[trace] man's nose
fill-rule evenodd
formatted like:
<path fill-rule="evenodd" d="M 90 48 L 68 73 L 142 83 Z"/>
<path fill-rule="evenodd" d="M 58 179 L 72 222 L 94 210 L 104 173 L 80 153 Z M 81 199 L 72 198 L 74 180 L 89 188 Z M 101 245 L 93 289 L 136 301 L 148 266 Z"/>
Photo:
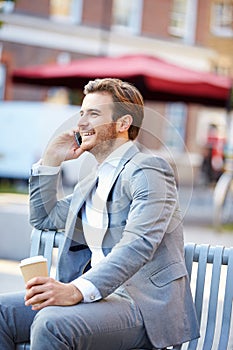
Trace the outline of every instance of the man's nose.
<path fill-rule="evenodd" d="M 80 117 L 78 121 L 78 127 L 87 126 L 88 124 L 88 118 L 87 117 L 83 115 L 83 116 Z"/>

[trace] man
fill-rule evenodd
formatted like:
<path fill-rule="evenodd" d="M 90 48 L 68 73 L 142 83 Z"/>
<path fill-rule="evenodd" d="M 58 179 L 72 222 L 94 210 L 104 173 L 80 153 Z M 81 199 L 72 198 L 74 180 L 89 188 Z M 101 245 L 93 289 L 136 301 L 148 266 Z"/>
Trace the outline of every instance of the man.
<path fill-rule="evenodd" d="M 51 278 L 36 277 L 29 281 L 26 286 L 25 305 L 22 300 L 22 294 L 1 297 L 0 342 L 5 350 L 14 349 L 14 342 L 29 340 L 29 328 L 31 333 L 31 350 L 47 349 L 112 350 L 140 348 L 163 348 L 170 345 L 179 344 L 199 336 L 197 323 L 183 255 L 183 238 L 181 216 L 178 204 L 174 175 L 167 163 L 161 158 L 141 153 L 133 141 L 137 137 L 143 118 L 143 98 L 136 88 L 125 82 L 111 78 L 88 82 L 84 90 L 85 95 L 81 108 L 77 129 L 61 134 L 50 143 L 41 161 L 33 169 L 33 175 L 30 180 L 30 218 L 33 225 L 40 229 L 54 229 L 65 228 L 64 246 L 59 257 L 58 281 Z M 57 184 L 60 166 L 63 161 L 84 157 L 86 151 L 96 158 L 98 168 L 90 169 L 85 177 L 81 172 L 91 164 L 84 160 L 79 170 L 80 180 L 71 195 L 59 200 L 57 196 Z M 82 139 L 80 148 L 75 141 L 73 132 L 79 132 Z"/>

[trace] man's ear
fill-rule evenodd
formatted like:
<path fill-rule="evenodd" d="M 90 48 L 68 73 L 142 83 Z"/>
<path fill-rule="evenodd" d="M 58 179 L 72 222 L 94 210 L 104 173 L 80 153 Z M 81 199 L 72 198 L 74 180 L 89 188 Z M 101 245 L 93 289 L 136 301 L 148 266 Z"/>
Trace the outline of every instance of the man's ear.
<path fill-rule="evenodd" d="M 117 120 L 117 129 L 119 132 L 123 132 L 128 131 L 128 130 L 131 125 L 133 121 L 133 120 L 132 116 L 128 114 L 125 115 L 121 117 Z"/>

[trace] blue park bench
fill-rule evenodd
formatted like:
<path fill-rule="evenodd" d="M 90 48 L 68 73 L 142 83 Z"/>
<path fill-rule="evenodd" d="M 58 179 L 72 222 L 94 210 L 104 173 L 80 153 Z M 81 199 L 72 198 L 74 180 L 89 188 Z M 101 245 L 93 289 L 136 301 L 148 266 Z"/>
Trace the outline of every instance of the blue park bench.
<path fill-rule="evenodd" d="M 221 246 L 214 246 L 203 244 L 189 243 L 185 245 L 185 258 L 187 269 L 190 279 L 191 287 L 201 331 L 201 338 L 182 345 L 169 347 L 168 349 L 181 350 L 227 350 L 233 349 L 233 345 L 229 348 L 231 324 L 231 320 L 233 293 L 233 248 L 228 248 Z M 59 249 L 64 237 L 62 232 L 50 231 L 41 231 L 33 229 L 32 233 L 31 248 L 30 256 L 43 255 L 48 259 L 48 267 L 50 271 L 52 265 L 54 248 Z M 30 350 L 30 344 L 21 343 L 16 346 L 16 350 Z"/>

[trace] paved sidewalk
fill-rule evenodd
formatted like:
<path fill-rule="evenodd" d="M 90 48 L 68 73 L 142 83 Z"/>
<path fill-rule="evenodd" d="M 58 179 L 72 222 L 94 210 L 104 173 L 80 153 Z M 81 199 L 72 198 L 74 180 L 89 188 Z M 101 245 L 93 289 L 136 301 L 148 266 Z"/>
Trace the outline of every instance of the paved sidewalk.
<path fill-rule="evenodd" d="M 1 280 L 0 287 L 0 293 L 9 292 L 13 292 L 19 290 L 23 290 L 24 288 L 24 282 L 20 272 L 19 266 L 19 262 L 18 261 L 4 260 L 0 260 L 0 282 Z"/>

